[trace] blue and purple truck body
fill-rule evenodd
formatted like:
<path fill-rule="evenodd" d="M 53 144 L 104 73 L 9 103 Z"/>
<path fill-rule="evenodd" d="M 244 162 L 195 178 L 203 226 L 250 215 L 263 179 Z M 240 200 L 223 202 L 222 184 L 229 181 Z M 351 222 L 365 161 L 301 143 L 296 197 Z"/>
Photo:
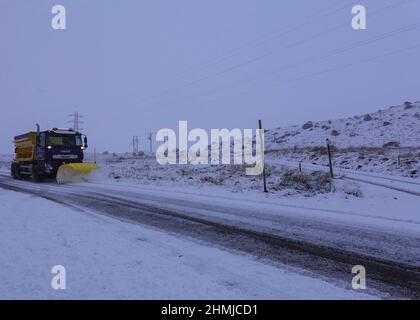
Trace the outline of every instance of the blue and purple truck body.
<path fill-rule="evenodd" d="M 35 181 L 41 181 L 45 178 L 55 178 L 59 167 L 64 164 L 75 163 L 83 163 L 84 157 L 84 151 L 87 147 L 87 139 L 79 132 L 69 129 L 59 129 L 55 128 L 51 130 L 43 131 L 30 132 L 14 137 L 15 151 L 15 158 L 11 167 L 11 173 L 12 177 L 18 179 L 27 177 L 31 177 Z"/>

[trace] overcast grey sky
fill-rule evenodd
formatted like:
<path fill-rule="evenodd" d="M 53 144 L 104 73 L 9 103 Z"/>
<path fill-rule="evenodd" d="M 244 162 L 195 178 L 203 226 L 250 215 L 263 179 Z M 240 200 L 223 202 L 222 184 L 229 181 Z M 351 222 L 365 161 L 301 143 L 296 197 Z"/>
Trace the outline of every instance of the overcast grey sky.
<path fill-rule="evenodd" d="M 125 151 L 130 149 L 130 136 L 166 127 L 175 127 L 179 120 L 188 120 L 190 127 L 217 128 L 254 128 L 258 119 L 262 119 L 266 128 L 370 112 L 408 100 L 419 100 L 420 54 L 419 48 L 344 68 L 340 66 L 420 44 L 420 28 L 414 29 L 320 59 L 326 53 L 420 22 L 420 1 L 382 0 L 296 0 L 290 1 L 268 0 L 65 0 L 0 0 L 0 106 L 1 110 L 0 153 L 13 153 L 12 137 L 34 128 L 35 123 L 40 123 L 43 129 L 67 126 L 68 115 L 78 109 L 84 116 L 86 133 L 90 139 L 90 145 L 100 150 Z M 368 11 L 368 30 L 355 32 L 351 27 L 351 7 L 357 4 L 364 4 Z M 51 28 L 51 9 L 55 3 L 65 5 L 67 12 L 67 31 L 58 31 Z M 392 4 L 398 4 L 391 9 L 380 10 Z M 305 77 L 319 72 L 319 76 Z"/>

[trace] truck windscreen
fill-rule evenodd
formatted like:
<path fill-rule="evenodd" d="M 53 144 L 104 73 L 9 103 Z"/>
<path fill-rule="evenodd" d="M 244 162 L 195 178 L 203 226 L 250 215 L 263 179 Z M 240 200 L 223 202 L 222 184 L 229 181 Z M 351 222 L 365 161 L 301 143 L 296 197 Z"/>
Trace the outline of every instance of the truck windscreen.
<path fill-rule="evenodd" d="M 82 140 L 80 136 L 74 135 L 48 135 L 47 138 L 47 145 L 56 146 L 72 147 L 77 146 L 82 146 Z"/>

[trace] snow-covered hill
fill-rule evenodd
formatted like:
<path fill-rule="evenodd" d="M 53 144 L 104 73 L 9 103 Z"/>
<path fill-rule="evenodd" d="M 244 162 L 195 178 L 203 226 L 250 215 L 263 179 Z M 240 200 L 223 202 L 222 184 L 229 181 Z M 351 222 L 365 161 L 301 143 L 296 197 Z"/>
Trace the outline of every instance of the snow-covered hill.
<path fill-rule="evenodd" d="M 356 116 L 350 118 L 317 122 L 309 121 L 303 125 L 286 127 L 267 130 L 266 139 L 266 149 L 270 150 L 299 147 L 298 148 L 325 146 L 327 137 L 337 148 L 360 147 L 420 147 L 420 101 L 415 103 L 407 102 L 399 106 L 393 106 L 385 110 L 380 110 L 374 113 Z"/>

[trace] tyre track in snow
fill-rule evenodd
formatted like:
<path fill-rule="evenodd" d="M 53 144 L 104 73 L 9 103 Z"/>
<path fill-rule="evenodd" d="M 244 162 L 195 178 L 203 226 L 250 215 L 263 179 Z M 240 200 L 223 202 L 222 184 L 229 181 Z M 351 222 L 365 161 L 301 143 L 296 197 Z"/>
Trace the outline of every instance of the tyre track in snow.
<path fill-rule="evenodd" d="M 364 179 L 356 178 L 348 176 L 345 175 L 344 177 L 343 175 L 343 179 L 345 179 L 354 181 L 368 184 L 376 186 L 382 187 L 393 190 L 401 192 L 420 197 L 420 192 L 419 192 L 398 187 L 389 185 L 383 183 L 366 180 Z"/>
<path fill-rule="evenodd" d="M 397 298 L 420 298 L 420 266 L 406 263 L 401 263 L 337 248 L 295 239 L 261 230 L 242 224 L 234 224 L 230 221 L 222 219 L 213 219 L 198 215 L 194 216 L 177 210 L 169 210 L 159 205 L 159 199 L 153 204 L 142 203 L 142 199 L 128 200 L 124 197 L 95 190 L 94 192 L 79 191 L 75 188 L 68 188 L 46 185 L 45 190 L 33 190 L 31 182 L 16 182 L 10 179 L 0 177 L 0 187 L 19 192 L 23 192 L 65 205 L 97 212 L 125 221 L 138 223 L 186 237 L 205 242 L 215 246 L 251 255 L 264 262 L 277 265 L 287 265 L 304 270 L 314 276 L 323 278 L 327 281 L 349 288 L 353 276 L 351 272 L 352 266 L 360 264 L 366 267 L 368 276 L 368 284 L 370 288 Z M 162 197 L 160 201 L 166 201 Z M 293 223 L 299 223 L 298 219 Z"/>
<path fill-rule="evenodd" d="M 394 177 L 390 177 L 392 176 L 386 177 L 382 176 L 364 172 L 348 171 L 349 172 L 352 174 L 367 177 L 371 177 L 377 179 L 381 179 L 386 181 L 390 181 L 402 183 L 412 185 L 420 186 L 420 182 L 407 180 L 401 179 Z M 347 169 L 343 169 L 339 168 L 339 170 L 346 171 L 347 171 Z"/>
<path fill-rule="evenodd" d="M 207 220 L 217 221 L 223 221 L 223 223 L 247 228 L 291 239 L 303 241 L 371 256 L 386 260 L 391 260 L 420 266 L 420 237 L 406 236 L 398 232 L 385 232 L 381 229 L 374 229 L 364 226 L 350 226 L 303 216 L 291 214 L 280 207 L 273 211 L 269 212 L 262 210 L 248 209 L 245 203 L 240 208 L 232 207 L 227 204 L 217 204 L 213 202 L 207 202 L 172 198 L 126 191 L 98 189 L 99 192 L 85 190 L 88 194 L 101 199 L 105 197 L 120 202 L 134 202 L 138 204 L 156 206 L 194 217 L 200 217 Z M 393 243 L 383 251 L 384 242 Z M 318 207 L 317 212 L 322 212 Z"/>

